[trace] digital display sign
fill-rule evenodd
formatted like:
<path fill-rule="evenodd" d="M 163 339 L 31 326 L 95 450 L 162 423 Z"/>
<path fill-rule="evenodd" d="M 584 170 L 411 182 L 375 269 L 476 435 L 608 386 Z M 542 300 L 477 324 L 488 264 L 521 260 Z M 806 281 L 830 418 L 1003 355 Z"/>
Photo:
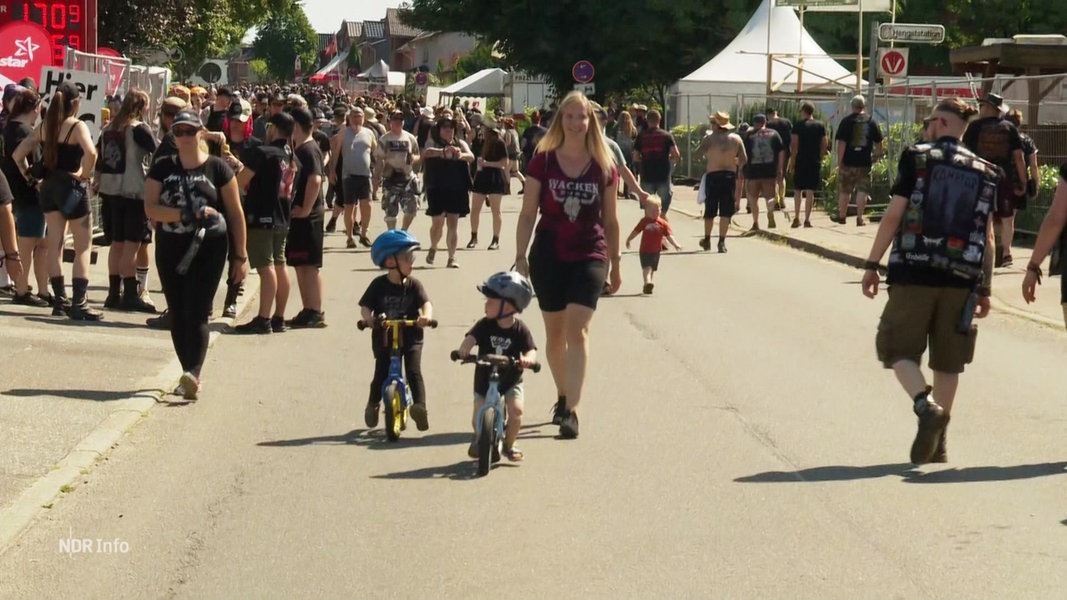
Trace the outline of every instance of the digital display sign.
<path fill-rule="evenodd" d="M 53 64 L 62 65 L 66 46 L 84 52 L 95 52 L 97 45 L 97 0 L 0 0 L 0 26 L 13 22 L 28 22 L 38 24 L 48 31 L 53 43 L 55 54 Z"/>

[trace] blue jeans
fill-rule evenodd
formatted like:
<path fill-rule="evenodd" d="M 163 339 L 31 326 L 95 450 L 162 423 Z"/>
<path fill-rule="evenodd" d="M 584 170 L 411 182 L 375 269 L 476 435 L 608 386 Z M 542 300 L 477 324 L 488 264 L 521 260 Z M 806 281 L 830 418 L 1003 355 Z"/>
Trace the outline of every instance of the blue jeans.
<path fill-rule="evenodd" d="M 658 195 L 662 202 L 662 214 L 668 213 L 672 198 L 672 190 L 670 181 L 657 182 L 642 180 L 640 183 L 642 190 L 650 194 L 654 194 Z"/>

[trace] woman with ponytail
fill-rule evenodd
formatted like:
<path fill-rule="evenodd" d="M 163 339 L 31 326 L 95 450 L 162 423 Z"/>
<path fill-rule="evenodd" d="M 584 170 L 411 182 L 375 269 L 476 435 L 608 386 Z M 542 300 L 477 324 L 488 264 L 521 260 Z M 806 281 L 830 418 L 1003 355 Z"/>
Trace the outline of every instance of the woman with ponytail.
<path fill-rule="evenodd" d="M 105 308 L 152 313 L 156 312 L 154 305 L 144 300 L 146 292 L 138 278 L 138 256 L 143 245 L 151 243 L 151 231 L 144 207 L 144 197 L 147 161 L 158 147 L 150 128 L 143 120 L 149 104 L 148 93 L 135 88 L 129 91 L 121 105 L 101 135 L 97 182 L 102 202 L 103 229 L 111 243 L 108 257 L 109 291 L 104 304 Z"/>
<path fill-rule="evenodd" d="M 87 185 L 91 177 L 97 154 L 88 127 L 77 117 L 81 102 L 80 92 L 72 83 L 62 83 L 52 98 L 43 123 L 34 136 L 25 139 L 16 150 L 13 158 L 18 165 L 39 146 L 43 146 L 43 178 L 39 184 L 39 195 L 47 226 L 48 259 L 50 282 L 55 300 L 53 315 L 60 316 L 66 313 L 73 320 L 97 321 L 102 317 L 100 312 L 89 307 L 87 299 L 89 262 L 92 237 L 92 220 Z M 68 300 L 62 268 L 62 256 L 68 223 L 74 240 L 73 297 Z"/>

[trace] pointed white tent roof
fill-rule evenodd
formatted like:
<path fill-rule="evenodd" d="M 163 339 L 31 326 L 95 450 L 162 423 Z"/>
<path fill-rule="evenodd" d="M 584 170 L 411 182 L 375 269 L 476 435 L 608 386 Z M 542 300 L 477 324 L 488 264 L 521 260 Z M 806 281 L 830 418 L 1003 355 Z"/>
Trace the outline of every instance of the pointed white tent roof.
<path fill-rule="evenodd" d="M 389 65 L 384 60 L 380 60 L 365 71 L 359 74 L 359 77 L 364 78 L 387 78 L 390 72 Z"/>
<path fill-rule="evenodd" d="M 774 6 L 774 0 L 764 0 L 744 28 L 731 43 L 716 56 L 679 82 L 709 82 L 723 84 L 760 84 L 764 90 L 767 84 L 767 54 L 776 55 L 772 67 L 771 83 L 774 89 L 781 91 L 796 91 L 798 77 L 802 77 L 803 90 L 818 87 L 851 87 L 855 85 L 855 75 L 827 55 L 802 26 L 793 8 Z M 796 67 L 802 63 L 803 73 Z"/>
<path fill-rule="evenodd" d="M 502 96 L 504 91 L 504 83 L 507 72 L 498 68 L 491 68 L 482 70 L 459 81 L 443 89 L 440 93 L 446 95 L 476 97 Z"/>

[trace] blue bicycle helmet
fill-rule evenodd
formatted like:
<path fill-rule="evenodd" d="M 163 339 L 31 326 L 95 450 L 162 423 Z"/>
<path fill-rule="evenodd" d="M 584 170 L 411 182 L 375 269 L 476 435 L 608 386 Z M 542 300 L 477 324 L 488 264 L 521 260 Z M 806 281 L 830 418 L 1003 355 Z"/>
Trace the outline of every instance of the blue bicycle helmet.
<path fill-rule="evenodd" d="M 384 267 L 385 262 L 388 257 L 403 253 L 409 250 L 419 248 L 420 244 L 418 240 L 407 231 L 400 229 L 393 229 L 380 234 L 374 241 L 371 247 L 371 257 L 374 264 L 379 267 Z"/>

